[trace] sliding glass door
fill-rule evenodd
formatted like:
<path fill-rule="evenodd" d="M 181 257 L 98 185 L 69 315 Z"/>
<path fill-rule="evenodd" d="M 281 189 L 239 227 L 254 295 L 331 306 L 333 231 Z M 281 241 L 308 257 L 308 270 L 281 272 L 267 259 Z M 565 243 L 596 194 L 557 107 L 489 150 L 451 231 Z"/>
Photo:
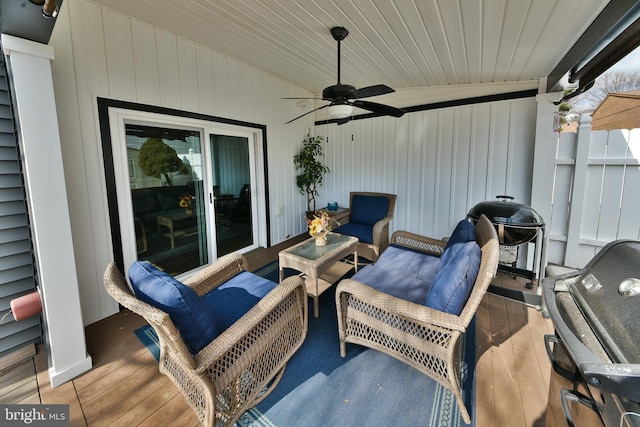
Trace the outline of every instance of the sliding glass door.
<path fill-rule="evenodd" d="M 254 247 L 254 226 L 253 201 L 251 165 L 251 146 L 247 137 L 211 134 L 209 137 L 210 141 L 211 165 L 211 179 L 213 187 L 217 253 L 223 255 L 248 247 Z"/>
<path fill-rule="evenodd" d="M 209 263 L 211 258 L 208 248 L 207 213 L 202 175 L 202 164 L 201 135 L 199 131 L 125 123 L 127 158 L 129 169 L 129 185 L 135 234 L 137 259 L 151 262 L 169 273 L 176 275 L 195 269 Z"/>
<path fill-rule="evenodd" d="M 243 252 L 257 247 L 266 237 L 266 220 L 258 212 L 266 212 L 264 199 L 256 196 L 264 191 L 263 168 L 258 159 L 264 158 L 261 151 L 260 134 L 252 130 L 218 127 L 210 123 L 194 120 L 169 118 L 153 114 L 135 115 L 125 111 L 112 111 L 110 115 L 112 137 L 118 208 L 124 263 L 127 268 L 135 260 L 147 260 L 173 276 L 179 276 L 207 265 L 220 256 L 233 252 Z"/>

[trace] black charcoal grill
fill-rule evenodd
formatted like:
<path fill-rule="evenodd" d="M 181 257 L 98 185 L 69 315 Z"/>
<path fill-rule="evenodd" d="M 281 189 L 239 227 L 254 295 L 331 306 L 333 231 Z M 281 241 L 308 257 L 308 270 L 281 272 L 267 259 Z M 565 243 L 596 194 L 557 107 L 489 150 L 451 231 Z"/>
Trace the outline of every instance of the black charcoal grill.
<path fill-rule="evenodd" d="M 500 195 L 497 200 L 480 202 L 469 210 L 467 217 L 475 223 L 483 213 L 492 222 L 498 235 L 501 253 L 501 258 L 498 270 L 529 279 L 538 282 L 542 261 L 544 257 L 543 249 L 545 224 L 541 216 L 530 206 L 514 202 L 512 196 Z M 517 293 L 501 289 L 491 285 L 489 291 L 539 307 L 541 301 L 541 294 L 539 286 L 536 295 Z M 518 246 L 534 241 L 535 249 L 533 266 L 531 270 L 517 266 L 517 259 L 519 251 Z M 526 284 L 529 289 L 533 288 L 534 284 L 530 282 Z"/>
<path fill-rule="evenodd" d="M 476 205 L 468 212 L 467 216 L 474 221 L 478 220 L 483 213 L 494 225 L 497 231 L 500 245 L 515 246 L 530 242 L 535 238 L 539 230 L 544 227 L 544 222 L 541 217 L 535 210 L 528 206 L 520 203 L 513 202 L 514 197 L 502 195 L 496 198 L 500 200 L 480 202 Z"/>
<path fill-rule="evenodd" d="M 567 378 L 573 376 L 587 385 L 589 396 L 581 395 L 572 390 L 564 390 L 562 394 L 565 416 L 569 421 L 572 417 L 568 412 L 566 399 L 589 405 L 598 412 L 606 426 L 640 426 L 640 417 L 632 414 L 640 414 L 640 241 L 619 240 L 606 245 L 582 271 L 544 279 L 543 288 L 545 308 L 555 327 L 556 334 L 545 338 L 548 352 L 555 370 Z M 549 341 L 560 341 L 575 366 L 574 373 L 559 368 L 550 350 Z"/>

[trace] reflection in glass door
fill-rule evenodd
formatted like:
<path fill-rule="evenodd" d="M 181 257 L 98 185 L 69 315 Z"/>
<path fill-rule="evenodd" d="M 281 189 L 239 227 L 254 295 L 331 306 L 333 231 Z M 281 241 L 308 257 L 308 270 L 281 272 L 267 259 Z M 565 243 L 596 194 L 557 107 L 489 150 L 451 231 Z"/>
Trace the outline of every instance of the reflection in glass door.
<path fill-rule="evenodd" d="M 213 187 L 216 233 L 217 257 L 252 246 L 254 242 L 254 231 L 251 170 L 250 149 L 249 139 L 245 137 L 211 134 L 210 139 L 211 167 L 211 180 Z"/>
<path fill-rule="evenodd" d="M 209 263 L 209 256 L 207 248 L 207 233 L 200 132 L 173 128 L 147 126 L 136 124 L 126 124 L 125 129 L 130 188 L 138 259 L 149 261 L 172 275 L 178 275 Z"/>

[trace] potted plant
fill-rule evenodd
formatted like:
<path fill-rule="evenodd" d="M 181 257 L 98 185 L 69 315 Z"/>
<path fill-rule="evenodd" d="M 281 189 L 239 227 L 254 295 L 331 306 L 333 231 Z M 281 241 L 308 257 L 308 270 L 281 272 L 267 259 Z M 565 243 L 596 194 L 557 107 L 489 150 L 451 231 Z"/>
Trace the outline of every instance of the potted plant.
<path fill-rule="evenodd" d="M 324 157 L 324 153 L 322 144 L 323 140 L 323 136 L 311 136 L 309 131 L 303 140 L 303 145 L 299 153 L 294 156 L 294 166 L 301 172 L 296 178 L 296 184 L 301 194 L 306 195 L 307 205 L 307 217 L 312 216 L 316 209 L 315 199 L 318 194 L 318 187 L 322 185 L 324 174 L 330 172 L 329 168 L 318 159 Z"/>

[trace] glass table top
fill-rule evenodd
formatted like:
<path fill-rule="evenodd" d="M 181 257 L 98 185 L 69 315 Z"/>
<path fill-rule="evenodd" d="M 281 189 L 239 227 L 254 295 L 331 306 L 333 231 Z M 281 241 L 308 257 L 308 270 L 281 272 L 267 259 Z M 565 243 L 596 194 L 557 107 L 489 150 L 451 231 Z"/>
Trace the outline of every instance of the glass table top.
<path fill-rule="evenodd" d="M 313 238 L 293 247 L 285 252 L 311 260 L 316 260 L 329 253 L 344 244 L 350 241 L 353 237 L 339 234 L 329 233 L 327 236 L 327 242 L 325 246 L 316 246 L 315 241 Z"/>

